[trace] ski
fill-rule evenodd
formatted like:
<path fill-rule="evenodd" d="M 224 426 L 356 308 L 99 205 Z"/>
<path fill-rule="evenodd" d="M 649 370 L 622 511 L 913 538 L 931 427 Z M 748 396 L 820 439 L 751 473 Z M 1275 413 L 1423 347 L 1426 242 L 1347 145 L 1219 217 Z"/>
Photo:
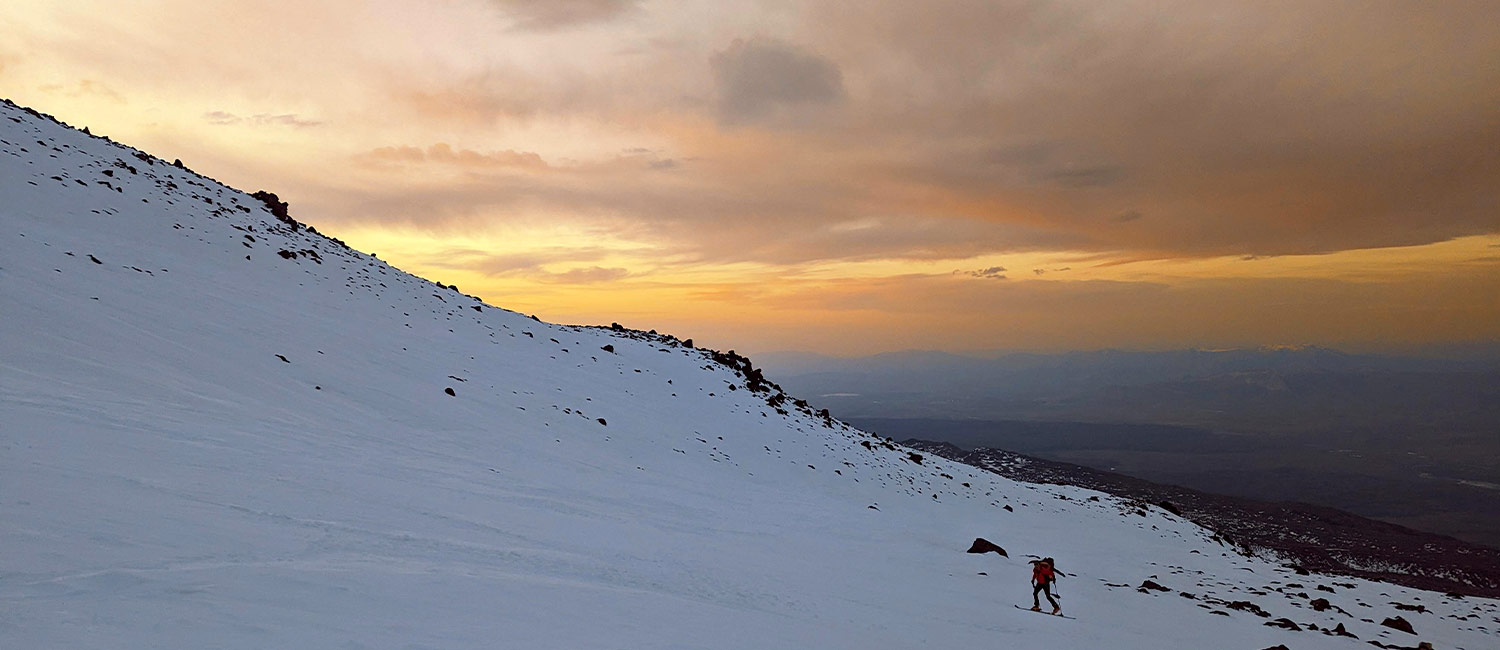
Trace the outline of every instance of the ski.
<path fill-rule="evenodd" d="M 1049 612 L 1037 610 L 1035 613 L 1073 620 L 1077 618 L 1063 614 L 1050 614 Z M 1031 612 L 1034 610 L 1018 605 L 1012 605 L 1016 608 L 1025 611 Z"/>

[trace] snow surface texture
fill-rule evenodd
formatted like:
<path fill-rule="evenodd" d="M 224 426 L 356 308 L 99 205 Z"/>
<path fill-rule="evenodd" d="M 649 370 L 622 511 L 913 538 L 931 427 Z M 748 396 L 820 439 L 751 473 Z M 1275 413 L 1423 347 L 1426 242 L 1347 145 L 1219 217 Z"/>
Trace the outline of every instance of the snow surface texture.
<path fill-rule="evenodd" d="M 489 306 L 277 219 L 257 199 L 128 148 L 75 131 L 8 104 L 0 105 L 0 648 L 1266 648 L 1354 648 L 1368 642 L 1474 649 L 1498 647 L 1496 603 L 1329 576 L 1300 576 L 1270 561 L 1236 555 L 1181 518 L 1082 489 L 1018 483 L 940 458 L 914 459 L 907 450 L 749 389 L 745 375 L 670 337 L 548 324 Z M 1066 620 L 1014 609 L 1030 600 L 1028 555 L 1057 557 Z M 1342 623 L 1357 639 L 1267 626 L 1278 617 L 1322 631 Z M 999 543 L 1012 557 L 963 553 L 976 536 Z M 1415 636 L 1379 625 L 1397 614 L 1412 622 Z M 1232 601 L 1251 601 L 1270 616 L 1228 607 Z M 1172 591 L 1137 590 L 1148 579 Z"/>

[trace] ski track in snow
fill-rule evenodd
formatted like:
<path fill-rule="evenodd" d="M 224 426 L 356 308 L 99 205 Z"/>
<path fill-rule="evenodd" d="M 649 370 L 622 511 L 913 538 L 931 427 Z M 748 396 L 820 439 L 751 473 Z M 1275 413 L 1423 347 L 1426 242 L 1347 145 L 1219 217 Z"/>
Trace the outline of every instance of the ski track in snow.
<path fill-rule="evenodd" d="M 785 403 L 781 413 L 738 372 L 672 337 L 548 324 L 488 305 L 278 220 L 260 201 L 194 173 L 2 104 L 0 125 L 0 648 L 923 648 L 1356 648 L 1369 642 L 1477 650 L 1500 646 L 1497 604 L 1340 577 L 1299 575 L 1271 561 L 1235 555 L 1197 527 L 1162 511 L 1076 488 L 1022 484 L 939 458 L 911 459 L 907 450 Z M 1066 621 L 1012 609 L 1030 601 L 1028 555 L 1058 558 Z M 1266 626 L 1283 616 L 1303 627 L 1344 625 L 1357 639 Z M 976 536 L 1005 546 L 1011 558 L 963 553 Z M 1413 623 L 1415 636 L 1378 625 L 1396 614 Z M 1232 601 L 1252 601 L 1270 617 L 1227 607 Z M 1148 578 L 1172 591 L 1137 591 Z"/>

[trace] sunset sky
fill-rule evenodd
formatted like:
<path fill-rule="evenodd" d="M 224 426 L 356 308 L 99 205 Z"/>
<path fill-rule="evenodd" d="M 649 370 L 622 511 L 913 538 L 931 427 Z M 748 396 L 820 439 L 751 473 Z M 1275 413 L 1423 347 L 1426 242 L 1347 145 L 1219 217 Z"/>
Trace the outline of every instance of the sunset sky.
<path fill-rule="evenodd" d="M 1428 344 L 1500 340 L 1500 2 L 1180 1 L 1041 2 L 872 0 L 821 2 L 427 0 L 399 1 L 17 0 L 0 5 L 0 95 L 187 166 L 246 191 L 269 189 L 290 202 L 293 216 L 410 271 L 549 321 L 654 327 L 722 350 L 813 350 L 844 356 L 910 348 L 957 350 L 1217 347 L 1307 343 L 1357 350 L 1400 350 Z"/>

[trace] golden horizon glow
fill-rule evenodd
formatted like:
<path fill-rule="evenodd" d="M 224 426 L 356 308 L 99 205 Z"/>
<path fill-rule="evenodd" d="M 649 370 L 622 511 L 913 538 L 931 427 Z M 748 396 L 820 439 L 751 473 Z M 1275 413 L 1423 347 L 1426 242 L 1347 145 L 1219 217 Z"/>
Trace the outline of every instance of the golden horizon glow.
<path fill-rule="evenodd" d="M 917 348 L 948 350 L 1201 347 L 1301 343 L 1369 350 L 1500 339 L 1500 70 L 1500 28 L 1458 6 L 1393 5 L 1377 12 L 1298 4 L 1205 6 L 1183 0 L 1128 0 L 1129 12 L 1085 4 L 956 3 L 948 12 L 872 0 L 855 24 L 834 4 L 597 1 L 562 4 L 467 0 L 417 6 L 402 2 L 226 3 L 152 0 L 123 13 L 105 2 L 15 3 L 0 10 L 0 88 L 14 100 L 248 190 L 270 189 L 290 202 L 294 216 L 416 274 L 457 285 L 497 305 L 563 322 L 623 322 L 743 350 L 814 349 L 844 355 Z"/>

